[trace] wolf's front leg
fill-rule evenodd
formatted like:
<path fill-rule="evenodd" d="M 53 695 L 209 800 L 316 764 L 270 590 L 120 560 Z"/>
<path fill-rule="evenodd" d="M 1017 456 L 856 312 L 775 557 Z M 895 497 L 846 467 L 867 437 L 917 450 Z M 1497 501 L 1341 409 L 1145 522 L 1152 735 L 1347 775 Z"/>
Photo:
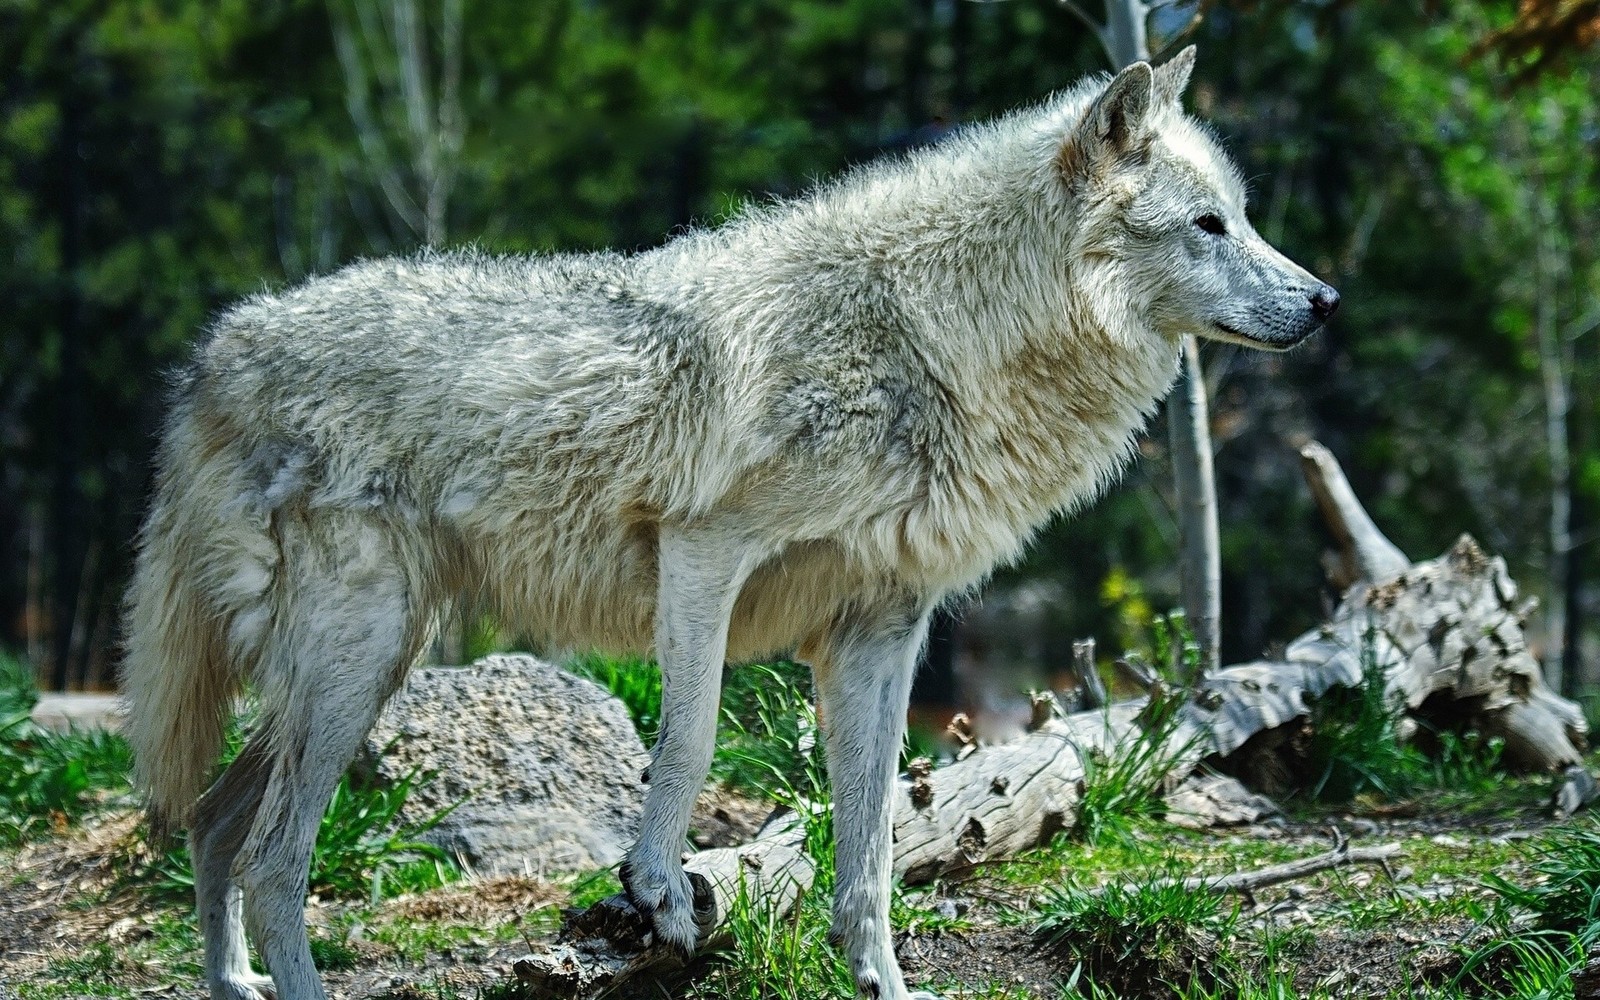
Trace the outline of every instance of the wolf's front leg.
<path fill-rule="evenodd" d="M 907 1000 L 909 995 L 893 951 L 889 912 L 891 881 L 891 795 L 904 735 L 911 679 L 927 632 L 929 607 L 921 600 L 908 597 L 880 609 L 877 614 L 860 614 L 839 624 L 814 664 L 821 698 L 822 724 L 835 807 L 834 816 L 836 887 L 831 939 L 845 951 L 861 995 L 882 1000 Z"/>
<path fill-rule="evenodd" d="M 652 923 L 656 944 L 671 947 L 688 956 L 710 930 L 711 900 L 709 885 L 692 886 L 680 862 L 693 804 L 707 777 L 714 747 L 721 675 L 724 664 L 729 619 L 740 588 L 768 551 L 747 538 L 724 530 L 662 527 L 659 543 L 659 585 L 657 611 L 657 653 L 663 677 L 662 725 L 652 754 L 647 795 L 639 838 L 621 869 L 621 879 L 634 907 Z"/>

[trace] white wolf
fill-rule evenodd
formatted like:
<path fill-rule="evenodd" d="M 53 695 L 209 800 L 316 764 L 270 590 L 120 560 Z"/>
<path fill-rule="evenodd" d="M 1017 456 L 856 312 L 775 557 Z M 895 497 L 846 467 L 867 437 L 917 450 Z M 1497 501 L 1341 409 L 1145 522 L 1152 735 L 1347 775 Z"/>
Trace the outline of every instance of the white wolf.
<path fill-rule="evenodd" d="M 623 869 L 628 893 L 662 945 L 692 950 L 704 928 L 680 856 L 692 803 L 708 773 L 723 663 L 789 650 L 814 667 L 836 802 L 837 881 L 834 932 L 864 996 L 907 1000 L 889 929 L 890 800 L 911 678 L 932 608 L 1013 558 L 1050 514 L 1086 502 L 1115 474 L 1174 372 L 1183 333 L 1282 350 L 1311 334 L 1336 306 L 1336 293 L 1264 243 L 1247 222 L 1241 180 L 1211 137 L 1180 110 L 1193 50 L 1156 70 L 1142 63 L 907 157 L 870 166 L 798 200 L 759 209 L 643 254 L 492 259 L 465 253 L 367 262 L 228 310 L 178 381 L 128 603 L 125 679 L 137 776 L 156 823 L 189 823 L 207 975 L 216 1000 L 322 998 L 302 921 L 309 853 L 329 794 L 378 711 L 428 641 L 438 607 L 465 592 L 510 626 L 561 647 L 656 653 L 665 679 L 663 718 L 640 836 Z M 236 762 L 202 795 L 232 696 L 248 681 L 259 697 L 259 727 Z M 272 977 L 250 973 L 246 929 Z"/>

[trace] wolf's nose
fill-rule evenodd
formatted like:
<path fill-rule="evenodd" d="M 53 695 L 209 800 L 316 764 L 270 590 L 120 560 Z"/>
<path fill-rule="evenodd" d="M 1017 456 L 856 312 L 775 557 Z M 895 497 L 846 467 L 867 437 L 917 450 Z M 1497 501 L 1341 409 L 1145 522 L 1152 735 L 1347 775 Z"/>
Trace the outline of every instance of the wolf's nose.
<path fill-rule="evenodd" d="M 1330 286 L 1323 285 L 1309 295 L 1310 304 L 1313 312 L 1319 321 L 1326 321 L 1336 310 L 1340 301 L 1339 292 Z"/>

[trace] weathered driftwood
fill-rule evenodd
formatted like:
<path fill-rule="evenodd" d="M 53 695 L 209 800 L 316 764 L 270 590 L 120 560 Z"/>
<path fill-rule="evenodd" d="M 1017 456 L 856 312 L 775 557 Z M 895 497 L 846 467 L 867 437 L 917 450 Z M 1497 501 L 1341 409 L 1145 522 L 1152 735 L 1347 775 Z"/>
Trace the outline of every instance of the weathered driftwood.
<path fill-rule="evenodd" d="M 1193 829 L 1251 824 L 1278 814 L 1281 810 L 1271 799 L 1250 790 L 1233 777 L 1225 775 L 1198 773 L 1188 776 L 1165 796 L 1165 816 L 1168 823 Z"/>
<path fill-rule="evenodd" d="M 896 875 L 909 884 L 920 883 L 991 859 L 1008 857 L 1041 844 L 1073 822 L 1085 772 L 1084 756 L 1092 752 L 1106 754 L 1134 738 L 1143 701 L 1117 704 L 1104 711 L 1084 712 L 1043 722 L 1039 728 L 1014 742 L 989 747 L 913 781 L 903 781 L 895 796 L 894 845 Z"/>
<path fill-rule="evenodd" d="M 1357 498 L 1332 453 L 1319 443 L 1313 442 L 1301 448 L 1302 467 L 1311 493 L 1330 531 L 1339 545 L 1338 572 L 1329 572 L 1330 582 L 1342 591 L 1361 580 L 1382 580 L 1406 572 L 1412 561 L 1382 534 Z"/>
<path fill-rule="evenodd" d="M 1290 881 L 1328 870 L 1349 865 L 1371 865 L 1386 866 L 1388 861 L 1400 853 L 1401 847 L 1398 843 L 1372 847 L 1352 848 L 1347 845 L 1342 845 L 1324 854 L 1282 863 L 1255 870 L 1214 877 L 1193 877 L 1182 880 L 1182 886 L 1189 892 L 1209 891 L 1218 893 L 1229 892 L 1249 893 L 1261 888 Z"/>
<path fill-rule="evenodd" d="M 1074 641 L 1072 649 L 1072 671 L 1077 680 L 1082 699 L 1082 708 L 1086 710 L 1098 709 L 1109 703 L 1109 697 L 1103 680 L 1100 675 L 1095 656 L 1095 640 L 1091 638 Z"/>
<path fill-rule="evenodd" d="M 1527 609 L 1501 558 L 1487 556 L 1473 539 L 1465 535 L 1440 558 L 1412 565 L 1373 525 L 1330 453 L 1315 443 L 1303 449 L 1306 475 L 1335 536 L 1345 549 L 1337 563 L 1355 576 L 1330 623 L 1289 643 L 1284 659 L 1231 666 L 1209 676 L 1191 701 L 1194 719 L 1211 737 L 1216 754 L 1230 756 L 1251 738 L 1308 714 L 1308 703 L 1336 685 L 1360 685 L 1365 662 L 1383 672 L 1387 693 L 1397 710 L 1436 711 L 1469 721 L 1484 734 L 1505 739 L 1505 759 L 1511 765 L 1534 771 L 1555 771 L 1579 762 L 1587 728 L 1580 708 L 1547 688 L 1539 665 L 1528 651 L 1520 624 Z"/>
<path fill-rule="evenodd" d="M 1558 818 L 1566 818 L 1600 797 L 1600 783 L 1581 765 L 1572 765 L 1566 768 L 1552 798 L 1552 812 Z"/>

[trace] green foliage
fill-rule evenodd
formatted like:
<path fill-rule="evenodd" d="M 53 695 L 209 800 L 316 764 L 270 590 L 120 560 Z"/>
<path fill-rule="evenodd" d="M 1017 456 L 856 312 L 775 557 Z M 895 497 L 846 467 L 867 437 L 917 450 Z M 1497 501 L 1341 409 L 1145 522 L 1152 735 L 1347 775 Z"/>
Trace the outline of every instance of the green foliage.
<path fill-rule="evenodd" d="M 1499 763 L 1504 741 L 1485 738 L 1474 730 L 1463 733 L 1435 729 L 1419 723 L 1423 730 L 1411 738 L 1402 738 L 1401 722 L 1403 715 L 1387 690 L 1386 676 L 1368 643 L 1363 651 L 1361 684 L 1353 689 L 1337 687 L 1325 692 L 1312 706 L 1309 740 L 1305 752 L 1309 772 L 1317 775 L 1305 791 L 1309 798 L 1330 803 L 1344 803 L 1369 792 L 1393 800 L 1425 791 L 1482 792 L 1497 786 L 1502 780 Z M 1431 743 L 1431 754 L 1423 748 Z"/>
<path fill-rule="evenodd" d="M 662 688 L 661 672 L 653 662 L 634 658 L 613 658 L 597 654 L 592 654 L 573 659 L 565 668 L 577 676 L 585 677 L 602 686 L 625 705 L 642 740 L 648 744 L 655 740 L 660 723 Z"/>
<path fill-rule="evenodd" d="M 70 824 L 92 811 L 108 796 L 128 791 L 126 775 L 131 762 L 127 745 L 119 736 L 98 730 L 73 731 L 63 734 L 43 730 L 31 723 L 31 710 L 36 701 L 31 674 L 21 662 L 0 653 L 0 845 L 14 844 Z"/>
<path fill-rule="evenodd" d="M 718 782 L 782 802 L 797 799 L 826 801 L 826 779 L 821 762 L 809 671 L 801 664 L 782 662 L 768 665 L 751 665 L 731 669 L 725 676 L 717 744 L 710 776 Z"/>
<path fill-rule="evenodd" d="M 1400 716 L 1388 692 L 1384 670 L 1375 662 L 1370 642 L 1362 655 L 1363 672 L 1360 685 L 1352 689 L 1337 687 L 1325 692 L 1311 708 L 1311 739 L 1307 752 L 1311 772 L 1318 775 L 1309 788 L 1310 798 L 1331 802 L 1347 802 L 1363 792 L 1372 791 L 1393 799 L 1409 794 L 1426 768 L 1426 758 L 1417 748 L 1401 740 L 1399 728 Z"/>
<path fill-rule="evenodd" d="M 416 768 L 392 784 L 358 778 L 348 772 L 341 780 L 321 821 L 310 868 L 310 883 L 312 890 L 345 897 L 366 894 L 374 903 L 391 895 L 421 891 L 436 887 L 454 879 L 458 871 L 455 861 L 445 850 L 419 839 L 439 824 L 456 806 L 448 806 L 419 821 L 402 821 L 399 815 L 420 776 Z"/>
<path fill-rule="evenodd" d="M 804 665 L 784 661 L 730 668 L 724 672 L 717 743 L 711 774 L 713 780 L 749 792 L 765 795 L 775 789 L 789 789 L 802 796 L 819 788 L 809 773 L 809 748 L 814 741 L 815 712 L 810 706 L 810 673 Z M 647 744 L 655 740 L 660 724 L 662 681 L 658 667 L 649 660 L 588 655 L 571 661 L 566 669 L 598 683 L 625 704 L 641 737 Z"/>
<path fill-rule="evenodd" d="M 1171 745 L 1180 721 L 1181 695 L 1156 693 L 1140 718 L 1141 728 L 1136 736 L 1113 749 L 1109 754 L 1094 746 L 1083 753 L 1083 788 L 1069 835 L 1089 845 L 1126 837 L 1135 824 L 1165 812 L 1160 787 L 1172 761 L 1188 748 Z"/>
<path fill-rule="evenodd" d="M 1533 915 L 1541 929 L 1571 932 L 1600 938 L 1600 822 L 1587 818 L 1574 826 L 1555 830 L 1534 846 L 1530 883 L 1526 886 L 1515 885 L 1496 874 L 1489 874 L 1488 882 L 1506 906 Z"/>
<path fill-rule="evenodd" d="M 707 976 L 691 988 L 686 996 L 698 1000 L 822 1000 L 826 998 L 849 1000 L 857 994 L 847 965 L 827 941 L 829 925 L 828 894 L 817 885 L 803 895 L 794 910 L 780 915 L 768 899 L 753 900 L 742 878 L 727 919 L 733 942 Z"/>
<path fill-rule="evenodd" d="M 1188 626 L 1186 613 L 1179 607 L 1162 616 L 1157 616 L 1152 620 L 1153 651 L 1156 663 L 1161 665 L 1169 671 L 1168 676 L 1181 684 L 1197 676 L 1201 669 L 1202 653 L 1192 629 Z"/>
<path fill-rule="evenodd" d="M 320 934 L 315 934 L 308 938 L 314 966 L 321 972 L 349 970 L 356 967 L 360 959 L 360 953 L 353 947 L 346 936 L 327 936 Z"/>
<path fill-rule="evenodd" d="M 1600 942 L 1600 822 L 1587 818 L 1575 826 L 1556 829 L 1529 845 L 1532 862 L 1527 873 L 1515 882 L 1491 871 L 1484 882 L 1496 895 L 1496 911 L 1491 921 L 1502 934 L 1468 956 L 1454 982 L 1496 987 L 1515 1000 L 1570 1000 L 1573 996 L 1572 977 Z"/>

